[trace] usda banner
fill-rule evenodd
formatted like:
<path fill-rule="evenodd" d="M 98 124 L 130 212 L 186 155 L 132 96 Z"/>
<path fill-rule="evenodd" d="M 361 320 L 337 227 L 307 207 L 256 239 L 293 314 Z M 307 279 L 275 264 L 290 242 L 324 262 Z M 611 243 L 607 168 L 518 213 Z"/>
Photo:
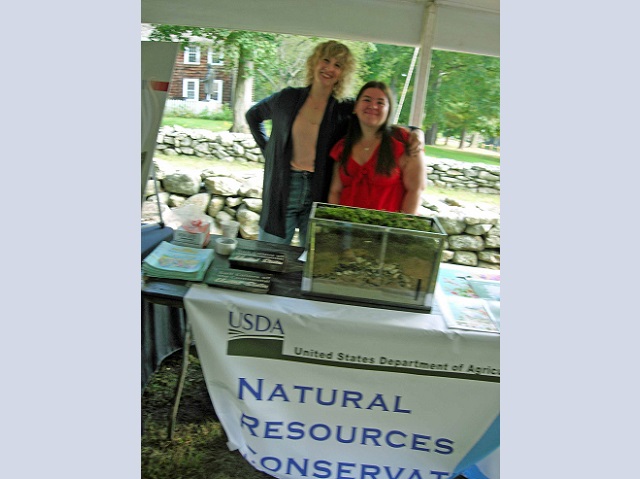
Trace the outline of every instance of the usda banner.
<path fill-rule="evenodd" d="M 210 396 L 233 450 L 238 449 L 255 468 L 278 478 L 357 479 L 451 479 L 464 470 L 468 477 L 497 477 L 494 467 L 483 466 L 499 447 L 499 335 L 447 330 L 441 316 L 344 305 L 192 286 L 184 300 Z"/>

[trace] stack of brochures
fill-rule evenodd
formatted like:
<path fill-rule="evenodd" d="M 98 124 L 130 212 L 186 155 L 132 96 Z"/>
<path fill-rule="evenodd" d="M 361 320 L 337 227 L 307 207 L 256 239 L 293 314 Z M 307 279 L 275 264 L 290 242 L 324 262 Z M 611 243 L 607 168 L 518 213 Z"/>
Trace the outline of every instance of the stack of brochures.
<path fill-rule="evenodd" d="M 151 277 L 177 279 L 200 282 L 204 279 L 205 274 L 212 262 L 214 257 L 214 252 L 210 249 L 202 249 L 179 246 L 163 241 L 144 259 L 142 266 L 143 273 Z"/>
<path fill-rule="evenodd" d="M 463 269 L 453 269 L 444 264 L 440 268 L 436 286 L 435 295 L 442 314 L 449 328 L 500 333 L 500 272 L 481 273 L 475 272 L 475 268 Z"/>

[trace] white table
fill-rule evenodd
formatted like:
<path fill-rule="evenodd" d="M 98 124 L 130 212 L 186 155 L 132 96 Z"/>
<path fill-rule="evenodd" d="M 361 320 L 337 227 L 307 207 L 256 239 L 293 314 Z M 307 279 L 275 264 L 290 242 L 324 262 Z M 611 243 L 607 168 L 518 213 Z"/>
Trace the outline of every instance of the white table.
<path fill-rule="evenodd" d="M 397 477 L 449 478 L 475 464 L 484 471 L 494 469 L 488 477 L 496 478 L 499 441 L 499 334 L 448 329 L 441 315 L 388 310 L 192 286 L 184 299 L 207 385 L 219 418 L 227 434 L 230 448 L 239 450 L 253 466 L 276 477 L 359 477 L 384 472 L 386 466 Z"/>

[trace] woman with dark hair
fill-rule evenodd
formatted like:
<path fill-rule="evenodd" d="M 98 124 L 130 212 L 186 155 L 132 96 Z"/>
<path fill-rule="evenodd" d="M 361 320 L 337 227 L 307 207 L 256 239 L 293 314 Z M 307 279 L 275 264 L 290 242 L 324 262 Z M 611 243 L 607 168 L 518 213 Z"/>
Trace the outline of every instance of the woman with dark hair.
<path fill-rule="evenodd" d="M 260 101 L 247 111 L 246 116 L 251 132 L 265 159 L 262 210 L 259 225 L 259 240 L 289 245 L 298 227 L 301 244 L 305 246 L 308 221 L 313 202 L 327 202 L 333 167 L 333 161 L 329 154 L 331 147 L 346 134 L 350 116 L 354 106 L 353 100 L 345 99 L 355 67 L 355 59 L 346 45 L 335 41 L 327 41 L 317 45 L 307 60 L 307 86 L 298 88 L 288 87 Z M 422 131 L 410 134 L 408 148 L 422 150 L 424 146 Z M 263 122 L 270 119 L 272 123 L 271 135 L 267 136 Z"/>
<path fill-rule="evenodd" d="M 372 81 L 365 84 L 358 93 L 347 135 L 332 148 L 331 156 L 335 161 L 334 170 L 328 202 L 341 205 L 413 214 L 417 213 L 422 193 L 425 187 L 426 179 L 423 150 L 407 152 L 403 143 L 392 136 L 388 123 L 393 105 L 392 95 L 387 85 L 382 82 Z"/>

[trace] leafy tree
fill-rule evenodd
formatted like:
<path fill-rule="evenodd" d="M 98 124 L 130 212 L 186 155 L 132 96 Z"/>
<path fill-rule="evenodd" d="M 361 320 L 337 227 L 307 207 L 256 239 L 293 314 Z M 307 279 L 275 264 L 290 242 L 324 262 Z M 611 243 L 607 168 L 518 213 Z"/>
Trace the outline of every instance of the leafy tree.
<path fill-rule="evenodd" d="M 391 89 L 395 97 L 396 104 L 400 101 L 403 89 L 408 76 L 414 49 L 410 47 L 384 44 L 373 44 L 371 48 L 367 51 L 364 62 L 365 67 L 363 69 L 364 81 L 375 80 L 385 82 Z M 401 112 L 397 123 L 404 124 L 408 123 L 409 111 L 408 105 L 405 101 L 404 107 Z M 406 98 L 411 98 L 413 89 L 412 84 L 408 86 Z"/>
<path fill-rule="evenodd" d="M 155 25 L 149 39 L 182 42 L 182 46 L 212 44 L 225 53 L 225 66 L 232 72 L 236 82 L 232 101 L 233 123 L 230 132 L 247 132 L 248 128 L 244 116 L 253 98 L 261 99 L 287 86 L 303 86 L 306 79 L 306 59 L 316 44 L 328 40 L 324 38 L 172 25 Z M 474 138 L 477 132 L 487 138 L 498 137 L 500 130 L 500 63 L 498 58 L 433 50 L 425 107 L 426 113 L 424 123 L 427 144 L 435 144 L 439 130 L 448 136 L 460 137 L 459 147 L 463 149 L 468 133 Z M 342 41 L 349 47 L 356 58 L 358 67 L 354 76 L 354 94 L 365 81 L 377 80 L 387 82 L 399 102 L 409 70 L 414 49 L 410 47 L 349 41 Z M 405 103 L 397 122 L 402 124 L 408 121 L 409 109 Z M 407 88 L 407 99 L 413 94 L 413 83 Z"/>
<path fill-rule="evenodd" d="M 256 80 L 254 86 L 254 99 L 261 99 L 288 86 L 298 87 L 305 86 L 306 74 L 306 60 L 317 44 L 329 40 L 328 38 L 298 36 L 294 35 L 279 35 L 275 54 L 269 63 L 263 63 L 256 71 Z M 356 59 L 358 67 L 354 76 L 352 87 L 357 91 L 364 82 L 364 76 L 367 70 L 365 59 L 367 53 L 374 45 L 370 43 L 338 40 L 349 48 Z"/>
<path fill-rule="evenodd" d="M 154 29 L 148 38 L 152 40 L 169 41 L 180 41 L 183 46 L 203 44 L 208 41 L 217 46 L 220 50 L 224 50 L 226 67 L 235 71 L 235 87 L 232 101 L 233 117 L 232 132 L 249 132 L 245 117 L 245 112 L 250 106 L 253 87 L 254 69 L 260 68 L 274 58 L 280 35 L 268 33 L 240 31 L 212 28 L 190 27 L 174 25 L 153 25 Z"/>
<path fill-rule="evenodd" d="M 499 131 L 500 85 L 499 81 L 500 67 L 499 58 L 435 50 L 432 53 L 432 61 L 427 94 L 425 123 L 427 144 L 434 144 L 437 136 L 438 129 L 453 131 L 460 137 L 459 149 L 464 147 L 467 134 L 481 133 L 493 136 Z"/>
<path fill-rule="evenodd" d="M 279 39 L 275 54 L 270 62 L 264 63 L 257 68 L 253 95 L 255 99 L 262 99 L 288 86 L 303 86 L 306 74 L 306 60 L 308 55 L 302 52 L 310 53 L 315 43 L 311 38 L 292 35 L 282 35 Z"/>

